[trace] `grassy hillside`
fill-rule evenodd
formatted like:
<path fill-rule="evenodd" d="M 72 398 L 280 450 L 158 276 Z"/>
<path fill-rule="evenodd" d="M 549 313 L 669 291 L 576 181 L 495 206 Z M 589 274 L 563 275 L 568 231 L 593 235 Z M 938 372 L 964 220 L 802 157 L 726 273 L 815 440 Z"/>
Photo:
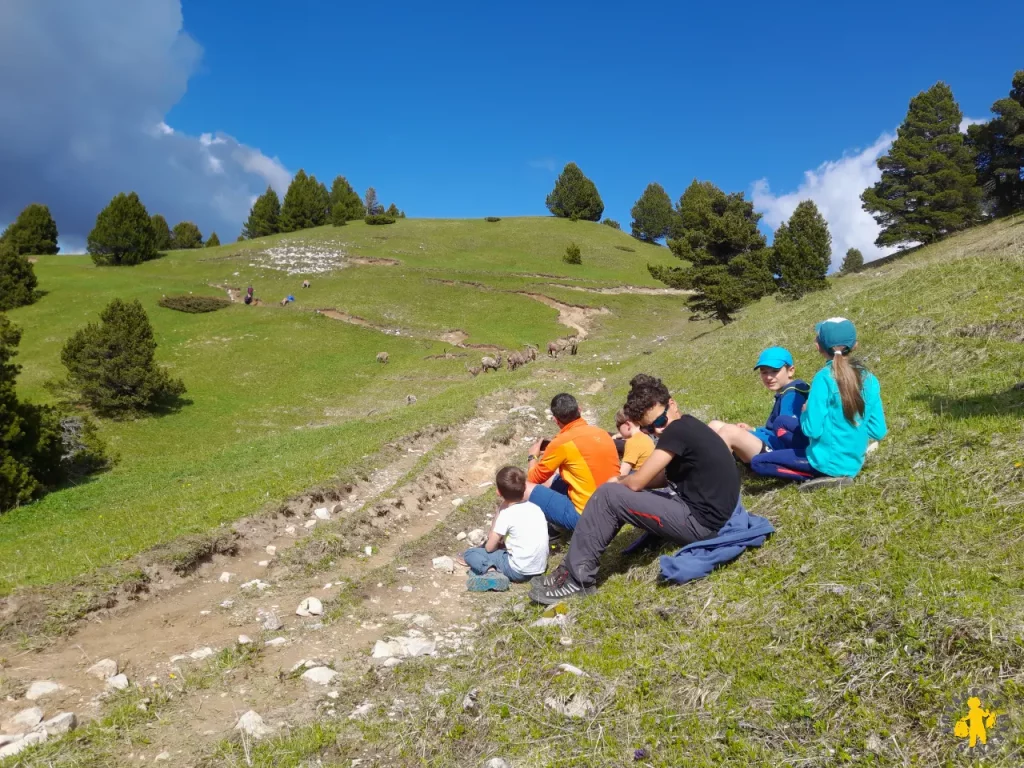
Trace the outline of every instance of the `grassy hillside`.
<path fill-rule="evenodd" d="M 468 416 L 477 397 L 527 374 L 471 378 L 464 369 L 480 356 L 468 350 L 465 358 L 427 359 L 452 347 L 436 338 L 461 330 L 469 342 L 513 348 L 529 342 L 539 346 L 573 331 L 557 322 L 558 311 L 516 291 L 542 291 L 572 303 L 615 306 L 608 333 L 640 309 L 678 313 L 678 298 L 607 295 L 552 289 L 550 274 L 569 284 L 652 286 L 645 264 L 674 262 L 666 250 L 644 245 L 603 225 L 548 219 L 509 219 L 498 222 L 401 220 L 392 226 L 370 227 L 360 222 L 207 249 L 179 252 L 133 268 L 95 268 L 87 257 L 41 257 L 35 268 L 46 297 L 10 316 L 25 331 L 17 360 L 24 367 L 18 385 L 23 396 L 46 401 L 45 382 L 64 374 L 58 355 L 65 340 L 115 298 L 142 300 L 155 328 L 159 358 L 187 383 L 189 403 L 177 413 L 134 421 L 104 423 L 102 432 L 121 460 L 112 471 L 0 517 L 0 595 L 20 584 L 43 584 L 67 579 L 188 533 L 204 531 L 341 473 L 365 468 L 366 460 L 386 443 L 430 424 L 447 424 Z M 267 304 L 259 307 L 234 306 L 212 314 L 187 315 L 158 307 L 160 296 L 188 292 L 224 295 L 215 285 L 244 288 L 250 283 Z M 325 307 L 342 310 L 402 335 L 387 335 L 314 314 Z M 277 259 L 301 261 L 297 269 L 337 268 L 332 273 L 294 274 L 268 267 Z M 583 266 L 564 265 L 560 256 L 571 239 L 583 249 Z M 297 301 L 284 309 L 275 302 L 292 293 Z M 391 355 L 387 367 L 374 362 L 377 351 Z M 394 260 L 394 265 L 367 264 L 374 259 Z M 414 395 L 419 402 L 406 408 L 406 395 Z M 310 290 L 300 288 L 305 276 L 313 282 Z"/>

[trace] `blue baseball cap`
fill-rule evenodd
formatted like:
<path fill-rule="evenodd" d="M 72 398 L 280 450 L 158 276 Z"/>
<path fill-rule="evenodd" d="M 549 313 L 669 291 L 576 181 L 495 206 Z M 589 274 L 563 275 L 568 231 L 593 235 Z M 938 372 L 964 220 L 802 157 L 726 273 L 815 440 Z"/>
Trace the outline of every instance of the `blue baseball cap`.
<path fill-rule="evenodd" d="M 855 325 L 849 320 L 841 317 L 833 317 L 821 322 L 816 325 L 816 338 L 823 350 L 830 351 L 838 347 L 845 348 L 847 352 L 852 350 L 857 340 Z"/>
<path fill-rule="evenodd" d="M 763 367 L 767 367 L 775 369 L 779 369 L 786 366 L 793 366 L 794 362 L 792 356 L 788 350 L 782 347 L 775 346 L 766 349 L 761 353 L 753 370 L 757 370 Z"/>

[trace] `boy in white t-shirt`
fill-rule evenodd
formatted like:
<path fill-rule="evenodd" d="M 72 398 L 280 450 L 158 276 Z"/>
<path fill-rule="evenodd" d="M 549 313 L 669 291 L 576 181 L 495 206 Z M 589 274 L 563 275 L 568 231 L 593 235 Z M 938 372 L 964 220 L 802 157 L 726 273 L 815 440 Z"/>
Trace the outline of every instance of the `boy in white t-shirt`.
<path fill-rule="evenodd" d="M 508 581 L 523 582 L 546 571 L 549 542 L 547 522 L 539 506 L 524 500 L 526 485 L 526 474 L 519 467 L 507 466 L 498 471 L 495 481 L 497 492 L 502 501 L 485 545 L 467 550 L 463 556 L 463 561 L 473 572 L 466 586 L 472 591 L 501 590 L 508 589 Z"/>

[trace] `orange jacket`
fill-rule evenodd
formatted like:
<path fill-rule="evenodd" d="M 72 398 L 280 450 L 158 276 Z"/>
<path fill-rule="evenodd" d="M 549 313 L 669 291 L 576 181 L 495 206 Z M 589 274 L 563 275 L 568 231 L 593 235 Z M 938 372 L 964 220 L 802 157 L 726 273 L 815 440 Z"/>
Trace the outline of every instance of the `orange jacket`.
<path fill-rule="evenodd" d="M 619 475 L 620 463 L 614 441 L 607 431 L 588 424 L 582 417 L 564 426 L 559 433 L 548 445 L 540 459 L 529 469 L 528 478 L 530 483 L 543 484 L 557 471 L 568 486 L 570 498 L 578 513 L 582 513 L 587 502 L 596 489 L 610 478 Z"/>

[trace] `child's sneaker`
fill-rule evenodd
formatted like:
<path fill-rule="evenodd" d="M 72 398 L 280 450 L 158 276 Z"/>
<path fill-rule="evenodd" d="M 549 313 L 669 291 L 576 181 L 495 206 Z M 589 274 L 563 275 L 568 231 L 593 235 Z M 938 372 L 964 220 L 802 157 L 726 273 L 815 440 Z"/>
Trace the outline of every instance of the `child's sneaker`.
<path fill-rule="evenodd" d="M 839 489 L 844 488 L 850 485 L 854 482 L 854 478 L 845 476 L 840 477 L 822 476 L 800 483 L 798 490 L 801 492 L 811 492 L 825 488 L 832 489 Z"/>
<path fill-rule="evenodd" d="M 510 587 L 510 580 L 504 574 L 492 571 L 482 575 L 473 575 L 468 578 L 467 583 L 467 590 L 471 592 L 502 591 L 507 591 Z"/>

